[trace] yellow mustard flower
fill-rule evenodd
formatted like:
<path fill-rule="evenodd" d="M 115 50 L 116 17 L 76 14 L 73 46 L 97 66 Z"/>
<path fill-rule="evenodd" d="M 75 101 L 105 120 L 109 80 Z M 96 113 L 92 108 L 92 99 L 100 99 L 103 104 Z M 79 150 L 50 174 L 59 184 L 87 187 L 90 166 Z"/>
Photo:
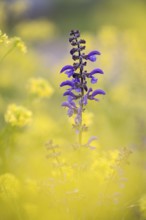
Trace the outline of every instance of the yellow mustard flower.
<path fill-rule="evenodd" d="M 28 90 L 30 93 L 31 94 L 39 98 L 41 98 L 50 97 L 53 93 L 54 91 L 52 87 L 48 81 L 42 78 L 33 78 L 29 80 L 28 86 Z"/>
<path fill-rule="evenodd" d="M 6 113 L 5 114 L 5 121 L 11 125 L 14 126 L 23 127 L 27 125 L 31 122 L 32 116 L 32 112 L 24 107 L 23 106 L 19 106 L 15 104 L 10 104 L 7 109 Z"/>
<path fill-rule="evenodd" d="M 0 43 L 8 44 L 9 42 L 8 36 L 4 33 L 4 35 L 0 29 Z"/>
<path fill-rule="evenodd" d="M 10 173 L 6 173 L 0 176 L 0 197 L 5 200 L 9 200 L 10 198 L 13 199 L 17 199 L 19 197 L 20 189 L 20 184 L 19 180 L 12 174 Z"/>
<path fill-rule="evenodd" d="M 15 47 L 19 49 L 22 53 L 26 53 L 27 51 L 26 45 L 24 43 L 21 39 L 22 38 L 16 37 L 15 37 L 11 39 L 12 43 L 14 46 Z"/>

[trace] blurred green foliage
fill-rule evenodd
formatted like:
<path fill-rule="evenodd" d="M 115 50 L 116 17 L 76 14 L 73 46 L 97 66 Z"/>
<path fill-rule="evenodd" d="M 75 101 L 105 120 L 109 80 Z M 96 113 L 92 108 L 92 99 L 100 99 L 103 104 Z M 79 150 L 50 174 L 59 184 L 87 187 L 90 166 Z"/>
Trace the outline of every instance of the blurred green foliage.
<path fill-rule="evenodd" d="M 34 19 L 22 19 L 21 15 L 28 10 L 29 6 L 28 2 L 17 1 L 13 4 L 6 5 L 6 1 L 0 1 L 0 26 L 9 33 L 11 38 L 1 30 L 0 35 L 0 218 L 6 220 L 41 220 L 52 219 L 57 220 L 64 219 L 97 220 L 144 220 L 146 216 L 146 174 L 145 170 L 146 164 L 146 116 L 146 107 L 145 100 L 146 88 L 145 84 L 146 78 L 145 66 L 146 60 L 145 22 L 146 18 L 145 12 L 146 8 L 144 1 L 111 1 L 75 1 L 70 3 L 66 1 L 55 1 L 54 14 Z M 63 91 L 58 85 L 67 77 L 59 74 L 61 67 L 66 64 L 72 64 L 71 58 L 68 54 L 69 49 L 67 44 L 68 32 L 75 27 L 82 29 L 82 38 L 87 41 L 87 52 L 97 48 L 102 54 L 91 68 L 98 67 L 104 70 L 104 75 L 98 79 L 98 88 L 104 88 L 106 95 L 99 103 L 91 102 L 85 111 L 84 120 L 89 127 L 88 131 L 83 135 L 85 144 L 91 136 L 99 137 L 93 143 L 94 150 L 87 148 L 75 150 L 76 136 L 72 127 L 72 120 L 67 117 L 66 110 L 60 106 L 63 100 L 62 95 Z"/>

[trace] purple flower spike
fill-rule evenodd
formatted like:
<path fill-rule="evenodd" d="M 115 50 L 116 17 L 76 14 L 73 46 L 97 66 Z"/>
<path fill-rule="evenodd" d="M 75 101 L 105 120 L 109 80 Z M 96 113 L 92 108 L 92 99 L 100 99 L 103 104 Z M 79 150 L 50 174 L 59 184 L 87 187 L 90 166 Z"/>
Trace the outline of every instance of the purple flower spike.
<path fill-rule="evenodd" d="M 69 65 L 67 65 L 63 67 L 60 72 L 61 73 L 67 70 L 72 70 L 73 71 L 74 70 L 73 66 Z"/>
<path fill-rule="evenodd" d="M 105 73 L 99 68 L 96 68 L 91 71 L 87 71 L 86 67 L 89 61 L 94 62 L 96 61 L 98 55 L 100 55 L 100 52 L 96 50 L 91 51 L 91 52 L 86 54 L 84 51 L 86 48 L 86 42 L 84 39 L 80 39 L 80 32 L 77 30 L 71 30 L 70 34 L 69 41 L 72 47 L 70 51 L 71 57 L 72 55 L 73 64 L 64 66 L 61 70 L 60 73 L 64 72 L 70 79 L 62 82 L 60 85 L 60 87 L 68 86 L 66 90 L 63 95 L 67 98 L 67 101 L 63 102 L 62 105 L 63 106 L 67 108 L 67 113 L 69 117 L 74 116 L 74 121 L 73 128 L 75 128 L 79 136 L 79 146 L 84 146 L 82 143 L 82 132 L 87 130 L 87 127 L 85 123 L 84 125 L 82 114 L 83 114 L 85 110 L 89 100 L 100 101 L 95 97 L 98 95 L 105 95 L 104 91 L 100 89 L 93 90 L 92 88 L 88 87 L 88 83 L 89 79 L 92 84 L 96 84 L 98 80 L 95 76 L 95 74 L 101 74 Z M 93 148 L 90 144 L 93 139 L 94 141 L 94 138 L 90 139 L 87 144 L 90 149 L 94 149 Z"/>
<path fill-rule="evenodd" d="M 95 50 L 95 51 L 90 52 L 87 56 L 86 54 L 86 59 L 91 61 L 94 62 L 96 61 L 96 55 L 100 55 L 101 53 L 100 52 Z"/>

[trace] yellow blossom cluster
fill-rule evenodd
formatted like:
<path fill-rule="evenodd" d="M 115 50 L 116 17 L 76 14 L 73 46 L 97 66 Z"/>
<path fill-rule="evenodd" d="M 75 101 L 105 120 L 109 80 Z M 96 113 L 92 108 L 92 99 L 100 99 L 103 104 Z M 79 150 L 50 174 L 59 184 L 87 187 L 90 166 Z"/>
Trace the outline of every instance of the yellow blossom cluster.
<path fill-rule="evenodd" d="M 39 98 L 43 98 L 50 97 L 53 93 L 54 91 L 52 87 L 48 81 L 42 78 L 31 78 L 28 83 L 28 89 L 29 93 Z"/>
<path fill-rule="evenodd" d="M 27 125 L 31 122 L 32 116 L 32 112 L 24 107 L 23 106 L 19 106 L 15 104 L 10 104 L 7 109 L 6 113 L 5 114 L 5 121 L 11 125 L 14 126 L 23 127 Z"/>
<path fill-rule="evenodd" d="M 22 38 L 16 37 L 15 37 L 11 39 L 12 41 L 12 45 L 13 43 L 14 47 L 18 48 L 22 53 L 26 53 L 27 51 L 26 45 L 24 43 L 21 39 Z"/>
<path fill-rule="evenodd" d="M 20 189 L 20 184 L 19 180 L 12 174 L 10 173 L 6 173 L 2 175 L 0 175 L 0 198 L 2 198 L 2 199 L 7 201 L 7 200 L 11 198 L 12 199 L 17 199 L 19 197 Z"/>
<path fill-rule="evenodd" d="M 9 42 L 8 37 L 5 33 L 4 35 L 0 29 L 0 43 L 3 43 L 8 44 Z"/>

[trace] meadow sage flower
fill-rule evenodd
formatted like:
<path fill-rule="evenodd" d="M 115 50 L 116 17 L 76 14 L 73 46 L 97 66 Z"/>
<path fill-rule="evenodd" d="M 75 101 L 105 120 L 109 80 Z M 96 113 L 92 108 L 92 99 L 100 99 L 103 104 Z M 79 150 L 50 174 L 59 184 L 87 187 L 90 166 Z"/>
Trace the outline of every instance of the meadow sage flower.
<path fill-rule="evenodd" d="M 26 108 L 25 107 L 14 104 L 10 104 L 7 109 L 6 113 L 5 114 L 5 121 L 11 125 L 12 126 L 23 127 L 29 125 L 32 119 L 32 112 Z"/>
<path fill-rule="evenodd" d="M 85 106 L 87 105 L 89 100 L 99 101 L 98 96 L 99 95 L 105 95 L 105 93 L 102 89 L 98 89 L 94 90 L 89 86 L 88 85 L 88 79 L 90 80 L 91 84 L 95 84 L 99 80 L 94 76 L 97 74 L 101 74 L 105 73 L 99 68 L 96 68 L 89 72 L 84 68 L 87 66 L 87 61 L 95 62 L 97 58 L 101 53 L 99 51 L 95 50 L 94 50 L 87 54 L 84 53 L 86 41 L 84 39 L 80 39 L 80 32 L 77 30 L 72 30 L 70 33 L 69 41 L 70 43 L 73 47 L 70 51 L 73 60 L 73 64 L 71 65 L 66 65 L 61 69 L 60 73 L 65 73 L 69 79 L 64 81 L 60 84 L 60 87 L 67 87 L 66 91 L 63 94 L 63 96 L 68 97 L 66 101 L 62 103 L 62 106 L 68 108 L 68 116 L 70 117 L 74 115 L 75 115 L 74 123 L 75 123 L 73 126 L 79 134 L 80 143 L 81 145 L 82 133 L 85 127 L 86 126 L 82 124 L 82 114 L 85 110 Z"/>

